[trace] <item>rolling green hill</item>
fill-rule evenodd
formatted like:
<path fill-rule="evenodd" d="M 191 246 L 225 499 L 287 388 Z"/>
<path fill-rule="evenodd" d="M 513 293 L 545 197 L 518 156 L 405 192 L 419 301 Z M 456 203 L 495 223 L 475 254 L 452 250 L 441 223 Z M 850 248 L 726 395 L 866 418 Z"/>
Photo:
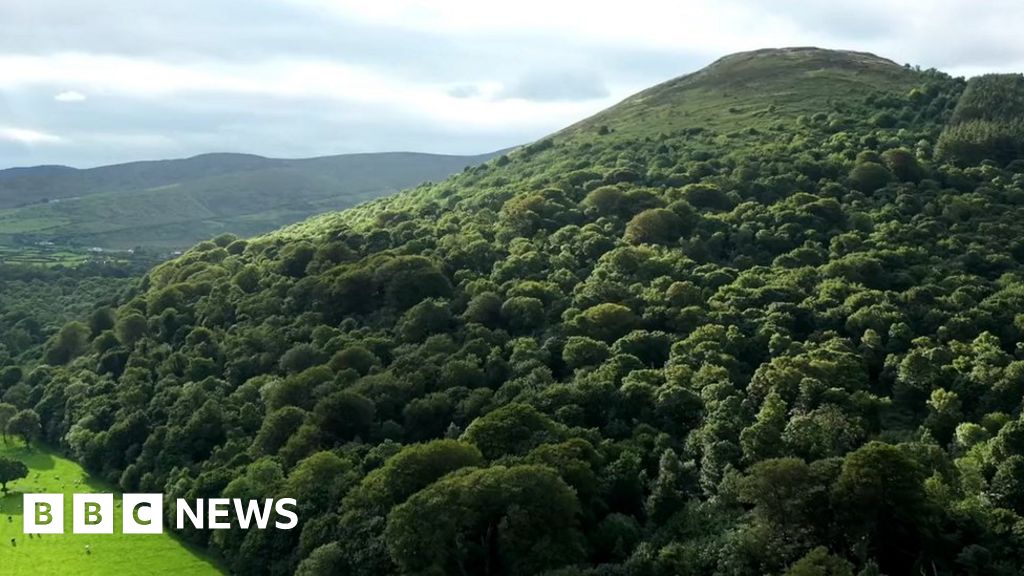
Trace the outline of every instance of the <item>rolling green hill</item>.
<path fill-rule="evenodd" d="M 612 108 L 559 132 L 561 136 L 576 136 L 605 127 L 639 136 L 696 128 L 718 130 L 770 128 L 779 119 L 829 110 L 838 102 L 854 102 L 873 92 L 899 93 L 913 88 L 915 79 L 903 66 L 871 54 L 847 51 L 826 51 L 809 47 L 769 49 L 733 54 L 722 58 L 706 68 L 644 90 Z"/>
<path fill-rule="evenodd" d="M 427 181 L 435 181 L 494 156 L 453 156 L 407 153 L 351 154 L 347 155 L 297 160 L 280 160 L 240 154 L 210 154 L 182 160 L 141 162 L 83 170 L 60 167 L 0 170 L 0 243 L 10 245 L 52 242 L 58 245 L 128 249 L 139 246 L 158 249 L 183 248 L 199 240 L 228 232 L 245 236 L 266 232 L 316 213 L 349 207 Z"/>
<path fill-rule="evenodd" d="M 185 531 L 181 537 L 221 553 L 234 573 L 322 575 L 464 574 L 573 576 L 958 574 L 1008 576 L 1024 572 L 1024 159 L 1006 156 L 1005 140 L 976 139 L 954 130 L 980 102 L 1020 95 L 1013 78 L 966 81 L 860 53 L 801 48 L 741 53 L 636 95 L 597 116 L 444 180 L 245 240 L 221 235 L 150 271 L 96 330 L 71 322 L 46 343 L 44 365 L 26 367 L 0 384 L 4 400 L 39 413 L 44 438 L 69 450 L 88 470 L 126 490 L 160 491 L 174 497 L 298 498 L 302 528 L 295 531 Z M 956 155 L 963 137 L 974 157 Z"/>

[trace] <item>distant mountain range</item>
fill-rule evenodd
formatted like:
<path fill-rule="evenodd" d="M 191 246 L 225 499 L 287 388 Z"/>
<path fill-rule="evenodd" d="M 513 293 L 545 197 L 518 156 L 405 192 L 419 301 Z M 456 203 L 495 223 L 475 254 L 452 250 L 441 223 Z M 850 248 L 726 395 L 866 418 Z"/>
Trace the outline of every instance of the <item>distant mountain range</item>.
<path fill-rule="evenodd" d="M 436 181 L 492 158 L 502 152 L 470 156 L 444 155 L 401 152 L 340 155 L 305 159 L 276 159 L 244 154 L 208 154 L 185 159 L 138 162 L 87 169 L 47 166 L 0 170 L 0 245 L 47 243 L 62 245 L 113 248 L 143 247 L 165 249 L 184 247 L 226 231 L 245 236 L 262 233 L 325 211 L 341 209 L 429 181 Z"/>

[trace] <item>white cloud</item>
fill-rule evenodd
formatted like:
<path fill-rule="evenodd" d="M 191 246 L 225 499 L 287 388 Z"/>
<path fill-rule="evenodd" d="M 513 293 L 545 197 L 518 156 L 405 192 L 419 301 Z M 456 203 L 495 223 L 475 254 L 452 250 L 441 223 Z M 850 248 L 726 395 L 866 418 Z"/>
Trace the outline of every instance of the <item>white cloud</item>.
<path fill-rule="evenodd" d="M 467 40 L 499 37 L 528 45 L 532 42 L 548 42 L 566 49 L 548 52 L 551 59 L 564 58 L 568 51 L 597 46 L 615 49 L 674 51 L 713 57 L 758 48 L 807 45 L 871 51 L 898 61 L 968 72 L 1019 70 L 1024 61 L 1024 48 L 1019 25 L 1024 15 L 1024 4 L 1014 0 L 990 0 L 981 10 L 976 0 L 861 0 L 857 2 L 823 2 L 819 0 L 777 0 L 769 3 L 746 0 L 632 0 L 627 4 L 602 0 L 521 0 L 503 3 L 462 0 L 286 0 L 292 4 L 318 10 L 340 22 L 358 22 Z"/>
<path fill-rule="evenodd" d="M 981 10 L 976 0 L 861 0 L 857 2 L 823 2 L 819 0 L 631 0 L 626 4 L 604 0 L 522 0 L 502 3 L 473 0 L 192 0 L 150 4 L 119 0 L 35 0 L 0 9 L 0 125 L 46 127 L 52 134 L 31 131 L 0 135 L 1 140 L 21 142 L 0 153 L 4 162 L 59 161 L 69 164 L 240 149 L 269 155 L 288 156 L 397 149 L 455 153 L 480 152 L 538 138 L 596 112 L 645 87 L 694 70 L 726 54 L 755 48 L 808 45 L 868 51 L 888 58 L 963 75 L 1024 70 L 1023 4 L 1017 0 L 989 0 Z M 55 142 L 54 138 L 68 145 L 31 147 L 23 144 Z M 70 104 L 88 99 L 89 115 Z"/>
<path fill-rule="evenodd" d="M 383 114 L 448 125 L 450 129 L 492 129 L 502 126 L 533 126 L 549 128 L 598 110 L 614 100 L 606 98 L 581 103 L 568 101 L 536 102 L 521 100 L 495 100 L 491 98 L 466 98 L 452 92 L 452 85 L 417 82 L 392 76 L 372 69 L 334 61 L 310 59 L 285 59 L 257 62 L 194 61 L 181 63 L 120 56 L 77 53 L 63 53 L 43 56 L 0 55 L 0 90 L 12 90 L 71 83 L 88 88 L 91 93 L 147 99 L 166 99 L 189 94 L 205 94 L 276 97 L 287 101 L 328 100 L 340 107 L 352 104 L 373 105 Z M 492 94 L 498 91 L 494 85 L 486 85 L 482 94 Z"/>
<path fill-rule="evenodd" d="M 0 140 L 8 141 L 26 145 L 49 144 L 58 144 L 66 141 L 59 136 L 35 130 L 22 128 L 0 126 Z"/>
<path fill-rule="evenodd" d="M 774 17 L 742 0 L 695 1 L 633 0 L 627 5 L 600 0 L 520 0 L 516 2 L 481 2 L 477 0 L 374 0 L 288 0 L 295 4 L 315 8 L 344 20 L 357 20 L 376 25 L 465 37 L 516 36 L 521 38 L 552 37 L 561 39 L 567 44 L 583 42 L 638 48 L 696 49 L 705 53 L 715 53 L 774 45 L 781 36 L 800 37 L 798 27 L 785 18 Z"/>
<path fill-rule="evenodd" d="M 77 91 L 72 90 L 68 91 L 64 91 L 59 93 L 54 96 L 54 100 L 58 102 L 73 103 L 85 101 L 87 96 Z"/>

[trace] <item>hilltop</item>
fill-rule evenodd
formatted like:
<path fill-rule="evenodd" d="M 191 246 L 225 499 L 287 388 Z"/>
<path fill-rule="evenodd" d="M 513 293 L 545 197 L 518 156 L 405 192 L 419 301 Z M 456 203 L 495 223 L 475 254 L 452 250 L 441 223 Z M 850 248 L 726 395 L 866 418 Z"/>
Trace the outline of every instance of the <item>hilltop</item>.
<path fill-rule="evenodd" d="M 1019 574 L 1023 571 L 1024 381 L 1024 163 L 1017 153 L 1020 85 L 1014 75 L 969 81 L 859 53 L 802 48 L 741 53 L 636 95 L 595 117 L 446 179 L 250 239 L 221 235 L 150 271 L 136 289 L 50 338 L 40 366 L 3 372 L 0 391 L 20 408 L 38 410 L 46 440 L 59 444 L 91 471 L 126 490 L 164 492 L 171 498 L 295 496 L 302 503 L 300 531 L 183 532 L 182 537 L 222 554 L 233 572 L 248 574 L 489 574 L 501 576 L 903 574 Z M 984 103 L 1009 97 L 1010 106 L 989 114 Z"/>
<path fill-rule="evenodd" d="M 652 87 L 628 98 L 621 103 L 562 131 L 562 136 L 605 128 L 623 130 L 636 135 L 693 128 L 725 130 L 769 127 L 778 121 L 831 108 L 838 102 L 854 102 L 873 92 L 898 93 L 908 91 L 920 80 L 914 73 L 891 61 L 868 53 L 802 47 L 798 48 L 766 49 L 737 53 L 721 58 L 705 68 Z"/>
<path fill-rule="evenodd" d="M 0 170 L 0 243 L 12 245 L 48 242 L 58 245 L 128 249 L 139 246 L 162 249 L 187 247 L 195 242 L 225 232 L 247 236 L 262 233 L 320 212 L 341 209 L 428 181 L 437 181 L 495 155 L 459 156 L 408 153 L 348 154 L 298 160 L 274 159 L 242 154 L 208 154 L 186 159 L 139 162 L 81 170 L 58 166 Z"/>

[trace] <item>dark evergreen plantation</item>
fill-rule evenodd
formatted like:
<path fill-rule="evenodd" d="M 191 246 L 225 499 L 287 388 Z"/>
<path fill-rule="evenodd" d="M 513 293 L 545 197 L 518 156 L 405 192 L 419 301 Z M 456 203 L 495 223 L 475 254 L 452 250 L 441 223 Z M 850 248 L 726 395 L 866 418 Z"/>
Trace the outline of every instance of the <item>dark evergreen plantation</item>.
<path fill-rule="evenodd" d="M 172 498 L 291 496 L 300 502 L 300 530 L 189 532 L 182 536 L 219 552 L 237 574 L 624 575 L 1012 575 L 1024 572 L 1024 149 L 1021 76 L 989 76 L 966 81 L 857 53 L 792 48 L 733 55 L 698 73 L 652 88 L 589 120 L 441 182 L 252 239 L 219 236 L 150 271 L 116 306 L 92 312 L 93 326 L 70 323 L 47 343 L 42 364 L 3 372 L 4 400 L 39 414 L 43 436 L 125 491 L 163 492 Z"/>

